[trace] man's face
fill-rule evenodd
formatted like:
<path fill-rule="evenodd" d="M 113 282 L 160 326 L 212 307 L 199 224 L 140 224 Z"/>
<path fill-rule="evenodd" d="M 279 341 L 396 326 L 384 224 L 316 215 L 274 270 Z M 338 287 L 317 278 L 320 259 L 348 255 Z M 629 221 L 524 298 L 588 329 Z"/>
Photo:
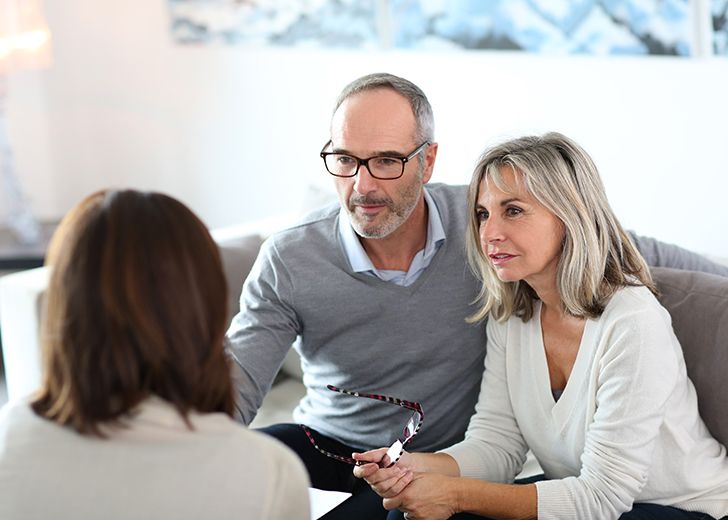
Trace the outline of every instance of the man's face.
<path fill-rule="evenodd" d="M 379 155 L 406 156 L 422 143 L 415 140 L 416 122 L 409 103 L 406 98 L 389 89 L 379 89 L 360 93 L 347 98 L 334 113 L 331 125 L 331 150 L 365 158 Z M 374 179 L 366 167 L 361 166 L 357 175 L 350 178 L 335 178 L 335 183 L 342 207 L 347 211 L 354 229 L 362 238 L 384 238 L 396 230 L 407 220 L 422 198 L 422 187 L 431 177 L 437 145 L 424 148 L 422 152 L 406 163 L 403 176 L 394 180 Z"/>

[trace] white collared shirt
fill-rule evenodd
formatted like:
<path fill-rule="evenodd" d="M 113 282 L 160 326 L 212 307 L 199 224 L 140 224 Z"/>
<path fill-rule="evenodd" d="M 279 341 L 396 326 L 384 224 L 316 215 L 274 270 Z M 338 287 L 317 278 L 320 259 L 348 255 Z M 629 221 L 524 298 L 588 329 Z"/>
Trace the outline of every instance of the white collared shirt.
<path fill-rule="evenodd" d="M 353 271 L 377 277 L 384 281 L 391 282 L 401 286 L 408 286 L 415 282 L 421 274 L 429 265 L 440 246 L 446 237 L 440 214 L 425 185 L 423 192 L 424 199 L 428 209 L 428 216 L 427 235 L 425 247 L 415 255 L 407 271 L 378 269 L 374 267 L 351 224 L 346 210 L 342 207 L 340 211 L 339 226 L 339 233 L 345 252 Z"/>

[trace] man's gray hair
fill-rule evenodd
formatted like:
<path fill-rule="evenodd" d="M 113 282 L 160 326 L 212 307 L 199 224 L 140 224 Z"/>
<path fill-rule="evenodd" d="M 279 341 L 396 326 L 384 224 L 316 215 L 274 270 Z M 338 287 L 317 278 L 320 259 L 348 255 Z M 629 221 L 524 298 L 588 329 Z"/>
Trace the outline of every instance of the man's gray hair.
<path fill-rule="evenodd" d="M 334 113 L 347 98 L 361 92 L 379 89 L 391 89 L 406 98 L 409 102 L 416 120 L 415 138 L 419 142 L 427 141 L 434 142 L 434 119 L 431 106 L 425 94 L 417 85 L 406 79 L 387 73 L 374 73 L 359 78 L 348 84 L 342 91 L 338 97 L 333 111 Z"/>

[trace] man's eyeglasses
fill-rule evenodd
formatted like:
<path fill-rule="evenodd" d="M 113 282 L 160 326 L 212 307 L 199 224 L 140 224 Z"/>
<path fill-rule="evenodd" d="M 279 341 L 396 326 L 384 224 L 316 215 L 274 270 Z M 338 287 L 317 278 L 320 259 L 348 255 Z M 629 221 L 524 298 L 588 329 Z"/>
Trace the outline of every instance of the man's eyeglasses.
<path fill-rule="evenodd" d="M 413 413 L 403 429 L 402 434 L 390 447 L 387 452 L 390 462 L 389 467 L 395 464 L 403 454 L 404 448 L 420 430 L 423 421 L 424 415 L 421 405 L 419 403 L 382 395 L 365 393 L 338 388 L 327 384 L 327 388 L 332 391 L 357 397 L 362 397 L 377 400 L 396 405 L 411 410 Z M 360 464 L 359 462 L 350 457 L 330 452 L 320 447 L 314 437 L 311 431 L 305 425 L 301 425 L 309 440 L 315 449 L 329 457 L 342 462 L 354 465 Z"/>
<path fill-rule="evenodd" d="M 375 156 L 364 159 L 348 154 L 335 152 L 325 152 L 324 150 L 332 144 L 330 139 L 322 149 L 320 154 L 325 164 L 327 171 L 331 174 L 338 177 L 353 177 L 357 175 L 361 166 L 366 166 L 373 178 L 377 179 L 392 180 L 399 178 L 403 175 L 406 163 L 418 154 L 426 146 L 430 144 L 427 140 L 406 156 L 390 155 Z"/>

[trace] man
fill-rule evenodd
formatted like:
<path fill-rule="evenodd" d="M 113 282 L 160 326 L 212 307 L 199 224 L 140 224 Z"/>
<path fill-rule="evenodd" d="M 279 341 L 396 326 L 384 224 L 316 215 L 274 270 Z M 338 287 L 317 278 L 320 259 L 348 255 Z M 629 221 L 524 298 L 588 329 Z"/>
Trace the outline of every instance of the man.
<path fill-rule="evenodd" d="M 354 80 L 339 95 L 331 123 L 331 137 L 321 152 L 327 170 L 333 176 L 340 202 L 312 214 L 298 225 L 274 235 L 264 244 L 241 296 L 241 308 L 228 333 L 240 394 L 238 405 L 243 422 L 252 421 L 287 352 L 297 338 L 307 393 L 293 414 L 296 421 L 307 426 L 307 431 L 295 424 L 275 425 L 264 430 L 295 450 L 307 466 L 314 487 L 355 492 L 355 496 L 326 518 L 373 518 L 386 515 L 378 498 L 352 476 L 352 467 L 342 460 L 356 451 L 389 445 L 398 438 L 412 411 L 374 399 L 355 397 L 327 389 L 327 385 L 362 392 L 380 393 L 421 404 L 425 416 L 420 429 L 407 448 L 416 451 L 431 451 L 446 447 L 461 439 L 473 412 L 481 382 L 486 341 L 484 325 L 465 322 L 481 284 L 470 273 L 464 255 L 466 192 L 464 186 L 429 185 L 438 151 L 431 108 L 423 91 L 407 80 L 387 74 L 374 74 Z M 647 253 L 647 261 L 682 250 L 640 238 L 636 242 L 657 248 Z M 691 268 L 700 269 L 702 260 L 691 255 Z"/>

